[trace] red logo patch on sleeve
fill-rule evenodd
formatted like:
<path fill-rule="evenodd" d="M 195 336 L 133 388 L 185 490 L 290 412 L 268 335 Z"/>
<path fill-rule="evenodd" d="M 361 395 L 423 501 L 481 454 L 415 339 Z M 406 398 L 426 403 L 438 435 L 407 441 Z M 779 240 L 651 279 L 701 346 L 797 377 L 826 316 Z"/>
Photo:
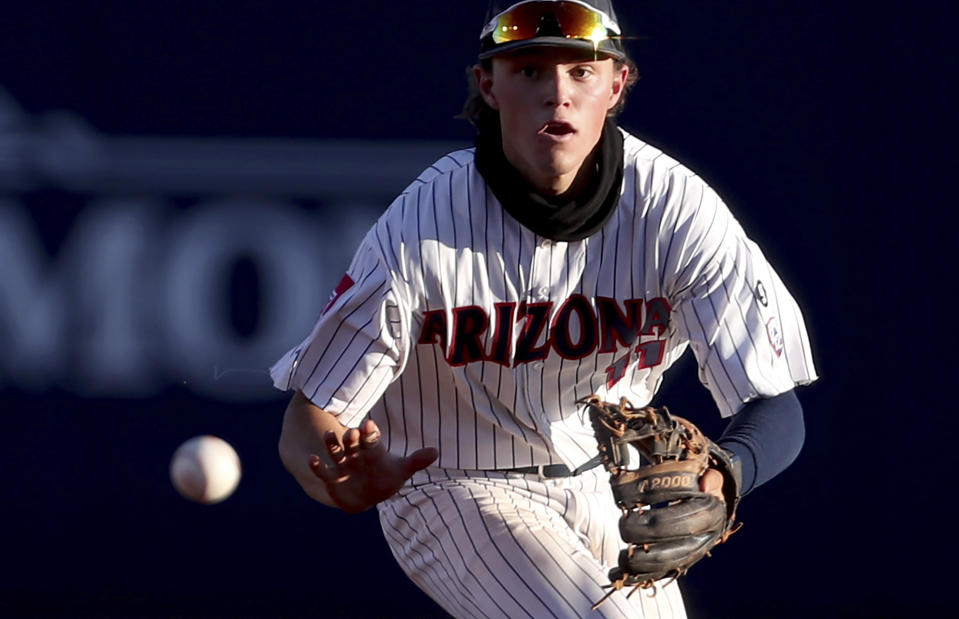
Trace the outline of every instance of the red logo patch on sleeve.
<path fill-rule="evenodd" d="M 346 274 L 345 274 L 335 289 L 327 305 L 324 309 L 321 315 L 326 313 L 342 294 L 351 288 L 356 283 Z"/>
<path fill-rule="evenodd" d="M 770 344 L 777 357 L 781 356 L 784 349 L 784 341 L 782 331 L 779 324 L 778 319 L 774 316 L 767 321 L 766 328 Z"/>

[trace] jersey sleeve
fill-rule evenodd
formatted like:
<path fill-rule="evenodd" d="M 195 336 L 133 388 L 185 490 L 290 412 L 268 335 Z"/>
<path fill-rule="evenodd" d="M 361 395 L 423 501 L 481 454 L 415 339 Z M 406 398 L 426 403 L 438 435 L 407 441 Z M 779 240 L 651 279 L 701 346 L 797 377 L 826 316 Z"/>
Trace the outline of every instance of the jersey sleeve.
<path fill-rule="evenodd" d="M 681 336 L 687 340 L 697 359 L 700 380 L 709 389 L 723 417 L 736 413 L 746 402 L 762 397 L 772 397 L 817 379 L 808 337 L 801 310 L 758 246 L 746 236 L 741 226 L 715 192 L 698 178 L 685 178 L 681 192 L 667 200 L 673 211 L 673 234 L 668 240 L 668 290 Z"/>
<path fill-rule="evenodd" d="M 393 380 L 401 373 L 409 352 L 409 312 L 402 294 L 382 256 L 372 230 L 359 248 L 346 274 L 306 340 L 291 350 L 269 370 L 275 386 L 283 390 L 298 389 L 316 405 L 338 416 L 339 422 L 348 427 L 356 427 Z"/>

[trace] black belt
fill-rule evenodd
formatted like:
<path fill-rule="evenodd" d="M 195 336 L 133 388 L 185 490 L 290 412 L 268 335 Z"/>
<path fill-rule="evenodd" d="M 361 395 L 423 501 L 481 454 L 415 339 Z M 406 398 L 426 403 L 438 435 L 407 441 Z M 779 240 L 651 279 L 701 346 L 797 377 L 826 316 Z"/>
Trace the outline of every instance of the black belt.
<path fill-rule="evenodd" d="M 576 476 L 601 464 L 601 457 L 597 455 L 572 471 L 566 464 L 560 464 L 538 465 L 501 470 L 503 472 L 526 474 L 537 474 L 541 477 L 548 478 L 558 478 L 572 476 Z"/>

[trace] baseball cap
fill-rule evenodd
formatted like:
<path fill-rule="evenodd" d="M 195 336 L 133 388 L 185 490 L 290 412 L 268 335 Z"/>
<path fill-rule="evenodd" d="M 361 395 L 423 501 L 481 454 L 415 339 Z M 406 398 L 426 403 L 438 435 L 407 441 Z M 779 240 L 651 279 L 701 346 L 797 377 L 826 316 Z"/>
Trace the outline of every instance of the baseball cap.
<path fill-rule="evenodd" d="M 537 46 L 559 47 L 580 49 L 619 59 L 625 57 L 620 30 L 611 0 L 525 0 L 514 2 L 491 0 L 483 29 L 480 35 L 480 60 L 526 47 Z"/>

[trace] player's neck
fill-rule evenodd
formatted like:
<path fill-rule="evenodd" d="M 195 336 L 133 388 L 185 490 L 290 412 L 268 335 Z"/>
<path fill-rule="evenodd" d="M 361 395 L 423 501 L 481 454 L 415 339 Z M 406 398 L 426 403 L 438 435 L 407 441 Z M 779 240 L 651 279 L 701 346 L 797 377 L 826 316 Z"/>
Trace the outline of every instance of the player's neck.
<path fill-rule="evenodd" d="M 504 148 L 504 154 L 507 160 L 526 180 L 539 193 L 546 198 L 551 200 L 556 199 L 567 200 L 574 199 L 589 187 L 594 176 L 597 172 L 596 167 L 595 151 L 591 152 L 576 171 L 560 175 L 544 174 L 523 164 L 525 163 L 519 157 L 510 157 L 508 150 Z"/>

